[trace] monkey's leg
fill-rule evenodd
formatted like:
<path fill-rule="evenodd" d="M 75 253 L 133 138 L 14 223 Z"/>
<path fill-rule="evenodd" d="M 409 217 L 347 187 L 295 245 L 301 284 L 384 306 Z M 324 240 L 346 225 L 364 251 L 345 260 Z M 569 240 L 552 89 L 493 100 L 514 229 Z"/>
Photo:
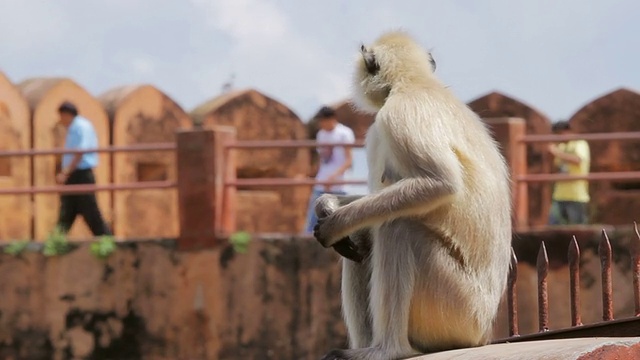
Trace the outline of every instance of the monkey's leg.
<path fill-rule="evenodd" d="M 370 347 L 346 350 L 332 350 L 322 360 L 390 360 L 403 359 L 420 353 L 411 347 L 408 336 L 409 312 L 414 286 L 416 268 L 413 253 L 415 245 L 411 230 L 411 226 L 408 221 L 400 219 L 383 225 L 373 237 L 373 247 L 371 257 L 372 272 L 371 277 L 370 307 L 373 323 L 373 339 Z"/>
<path fill-rule="evenodd" d="M 370 229 L 363 229 L 349 236 L 360 249 L 365 249 L 367 255 L 361 263 L 357 263 L 346 259 L 342 259 L 342 282 L 341 286 L 343 315 L 348 331 L 350 348 L 359 348 L 371 346 L 372 336 L 371 319 L 369 309 L 369 284 L 371 276 L 371 269 L 370 252 L 371 242 Z"/>
<path fill-rule="evenodd" d="M 372 270 L 371 306 L 373 317 L 373 347 L 378 349 L 382 354 L 380 358 L 397 359 L 418 354 L 410 345 L 408 334 L 409 318 L 409 312 L 415 284 L 416 268 L 414 250 L 416 246 L 415 242 L 425 239 L 416 239 L 418 234 L 411 221 L 401 218 L 385 224 L 380 227 L 378 235 L 373 245 Z"/>

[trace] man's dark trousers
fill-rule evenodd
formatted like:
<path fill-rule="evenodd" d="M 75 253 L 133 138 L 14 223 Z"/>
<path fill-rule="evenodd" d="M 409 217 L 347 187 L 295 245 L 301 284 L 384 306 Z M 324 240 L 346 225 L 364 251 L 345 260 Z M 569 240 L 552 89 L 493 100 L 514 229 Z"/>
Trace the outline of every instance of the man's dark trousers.
<path fill-rule="evenodd" d="M 64 233 L 68 232 L 74 222 L 77 215 L 82 215 L 94 236 L 108 235 L 112 235 L 99 210 L 96 198 L 95 193 L 83 193 L 81 194 L 62 194 L 61 197 L 58 225 Z M 92 169 L 77 169 L 72 172 L 65 183 L 66 185 L 95 184 L 95 178 Z"/>

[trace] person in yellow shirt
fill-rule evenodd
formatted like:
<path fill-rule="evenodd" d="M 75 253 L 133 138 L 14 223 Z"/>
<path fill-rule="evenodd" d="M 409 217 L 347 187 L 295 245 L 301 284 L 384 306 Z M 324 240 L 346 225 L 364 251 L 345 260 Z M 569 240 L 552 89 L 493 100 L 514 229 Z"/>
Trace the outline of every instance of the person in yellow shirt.
<path fill-rule="evenodd" d="M 588 223 L 588 204 L 590 200 L 588 180 L 570 180 L 568 181 L 558 181 L 555 183 L 552 197 L 552 203 L 549 216 L 549 225 L 584 224 Z M 549 151 L 554 157 L 554 165 L 560 170 L 558 172 L 573 175 L 585 175 L 589 173 L 590 167 L 590 150 L 587 141 L 583 140 L 572 140 L 562 143 L 549 145 Z M 553 132 L 557 134 L 571 134 L 572 132 L 568 121 L 559 121 L 553 125 Z"/>

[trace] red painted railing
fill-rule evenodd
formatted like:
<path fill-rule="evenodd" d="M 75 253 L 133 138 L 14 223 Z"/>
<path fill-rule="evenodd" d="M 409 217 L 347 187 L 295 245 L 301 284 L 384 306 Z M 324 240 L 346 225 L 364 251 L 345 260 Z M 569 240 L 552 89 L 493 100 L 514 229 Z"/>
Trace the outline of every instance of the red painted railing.
<path fill-rule="evenodd" d="M 518 166 L 511 165 L 514 170 L 521 169 L 512 173 L 515 184 L 515 200 L 514 209 L 517 228 L 524 229 L 528 227 L 527 191 L 528 183 L 583 179 L 591 181 L 634 180 L 640 180 L 640 171 L 591 173 L 584 176 L 575 176 L 563 174 L 526 174 L 526 164 Z M 172 188 L 176 186 L 176 182 L 166 181 L 101 185 L 90 186 L 86 185 L 74 185 L 0 189 L 0 195 L 9 195 L 51 193 L 81 193 L 91 191 L 107 191 Z M 525 156 L 515 157 L 522 159 L 526 162 L 526 145 L 533 143 L 548 143 L 579 139 L 594 141 L 640 140 L 640 132 L 626 132 L 624 133 L 602 133 L 559 135 L 526 135 L 522 133 L 512 148 L 513 152 L 522 152 Z M 0 151 L 0 157 L 59 155 L 69 153 L 89 152 L 110 153 L 156 151 L 176 151 L 176 143 L 153 143 L 127 146 L 105 147 L 81 151 L 60 149 L 36 150 Z M 333 184 L 366 185 L 366 180 L 346 180 L 331 182 L 318 182 L 312 179 L 270 178 L 247 178 L 239 179 L 224 177 L 222 186 L 226 188 L 272 186 L 305 186 Z M 251 149 L 314 148 L 320 145 L 316 141 L 308 140 L 274 140 L 260 141 L 236 141 L 225 143 L 222 150 L 224 154 L 223 159 L 228 158 L 229 151 L 236 150 Z M 361 140 L 354 143 L 339 143 L 332 146 L 359 148 L 365 146 Z"/>
<path fill-rule="evenodd" d="M 497 339 L 493 343 L 584 337 L 615 337 L 640 336 L 640 232 L 634 222 L 635 234 L 629 247 L 633 281 L 631 285 L 634 301 L 634 316 L 619 319 L 615 319 L 613 307 L 612 268 L 612 260 L 613 256 L 611 244 L 606 231 L 602 229 L 602 234 L 598 249 L 601 267 L 601 285 L 602 321 L 583 325 L 581 313 L 580 292 L 580 250 L 575 235 L 569 244 L 567 254 L 570 288 L 571 326 L 567 328 L 557 329 L 549 329 L 549 304 L 547 288 L 548 287 L 549 261 L 544 241 L 540 245 L 536 264 L 538 287 L 538 333 L 519 335 L 518 320 L 518 303 L 516 294 L 517 272 L 517 258 L 512 248 L 512 258 L 511 267 L 508 278 L 507 298 L 509 338 Z"/>
<path fill-rule="evenodd" d="M 528 183 L 535 182 L 551 182 L 569 180 L 607 181 L 636 180 L 640 180 L 640 171 L 616 172 L 592 172 L 584 176 L 579 176 L 564 174 L 527 174 L 526 157 L 526 145 L 536 143 L 551 143 L 582 139 L 590 142 L 601 141 L 619 141 L 640 140 L 640 132 L 622 132 L 575 134 L 559 135 L 525 135 L 523 131 L 512 148 L 515 151 L 520 153 L 518 158 L 524 159 L 524 166 L 512 166 L 512 169 L 518 169 L 512 174 L 516 183 L 516 190 L 514 209 L 517 229 L 525 229 L 529 227 L 528 200 Z M 592 158 L 598 155 L 591 153 Z"/>
<path fill-rule="evenodd" d="M 234 132 L 209 133 L 198 130 L 179 134 L 177 143 L 147 144 L 123 147 L 108 147 L 91 150 L 98 152 L 165 151 L 177 151 L 178 182 L 152 182 L 88 186 L 80 185 L 37 187 L 18 189 L 0 189 L 0 195 L 52 193 L 63 192 L 110 191 L 178 187 L 181 224 L 179 249 L 196 248 L 210 245 L 216 241 L 215 236 L 218 232 L 229 234 L 233 229 L 235 218 L 230 214 L 234 213 L 234 191 L 237 186 L 308 186 L 319 183 L 310 179 L 286 179 L 278 178 L 256 179 L 235 179 L 235 157 L 229 152 L 235 149 L 280 148 L 312 148 L 320 145 L 313 141 L 236 141 Z M 579 265 L 580 251 L 575 241 L 571 243 L 567 253 L 571 280 L 572 329 L 548 330 L 547 276 L 549 264 L 545 246 L 541 245 L 538 258 L 539 310 L 540 333 L 522 336 L 518 334 L 516 285 L 517 273 L 517 258 L 513 255 L 507 296 L 508 300 L 510 337 L 504 341 L 572 336 L 600 334 L 611 334 L 612 328 L 637 333 L 640 310 L 640 236 L 631 249 L 636 318 L 616 320 L 612 311 L 611 266 L 611 246 L 608 238 L 604 232 L 600 248 L 603 279 L 603 323 L 582 325 L 579 303 Z M 526 158 L 526 144 L 538 142 L 553 142 L 579 138 L 591 141 L 640 140 L 640 133 L 610 133 L 604 134 L 525 136 L 522 131 L 509 150 L 516 152 L 516 159 Z M 516 183 L 516 213 L 520 220 L 523 215 L 520 211 L 527 205 L 527 183 L 537 181 L 556 181 L 573 177 L 556 174 L 526 174 L 526 164 L 512 164 L 512 173 Z M 593 173 L 581 178 L 594 181 L 625 179 L 640 179 L 639 172 L 619 173 Z M 0 156 L 26 156 L 55 155 L 78 152 L 59 149 L 48 150 L 8 151 L 0 152 Z M 354 184 L 366 184 L 364 180 L 350 180 L 332 183 Z M 351 144 L 332 144 L 336 146 L 363 147 L 362 142 Z"/>
<path fill-rule="evenodd" d="M 238 187 L 281 186 L 301 186 L 324 185 L 367 185 L 367 180 L 344 180 L 328 182 L 320 181 L 316 181 L 312 179 L 271 178 L 245 178 L 231 181 L 225 182 L 225 187 Z M 296 149 L 303 148 L 314 148 L 321 146 L 318 142 L 311 140 L 270 140 L 268 141 L 256 140 L 250 141 L 238 141 L 225 145 L 225 152 L 232 149 L 273 149 L 292 148 Z M 358 141 L 353 143 L 335 143 L 331 145 L 335 147 L 360 148 L 364 147 L 364 142 Z"/>
<path fill-rule="evenodd" d="M 593 172 L 583 176 L 579 176 L 563 174 L 527 174 L 526 169 L 526 145 L 532 143 L 549 143 L 580 139 L 595 141 L 640 140 L 640 132 L 599 133 L 560 135 L 525 135 L 523 131 L 512 148 L 514 152 L 523 152 L 514 158 L 524 159 L 525 163 L 518 166 L 512 166 L 513 170 L 522 169 L 512 173 L 513 179 L 516 184 L 514 191 L 515 202 L 514 207 L 516 221 L 515 228 L 524 229 L 528 228 L 529 219 L 528 212 L 528 183 L 539 182 L 552 182 L 566 180 L 613 181 L 618 180 L 640 180 L 640 171 L 618 172 Z M 244 178 L 226 182 L 224 187 L 285 186 L 305 186 L 317 184 L 347 184 L 362 185 L 366 184 L 366 180 L 352 180 L 329 183 L 305 179 L 262 178 L 248 179 Z M 251 149 L 262 148 L 266 149 L 283 148 L 310 148 L 317 147 L 318 143 L 314 141 L 300 141 L 281 140 L 277 141 L 240 141 L 226 145 L 225 150 L 234 149 Z M 334 144 L 334 146 L 363 147 L 364 142 L 357 142 L 353 144 Z"/>
<path fill-rule="evenodd" d="M 580 309 L 579 267 L 580 253 L 575 237 L 568 250 L 568 256 L 571 285 L 570 297 L 572 326 L 568 328 L 560 329 L 549 329 L 549 304 L 547 290 L 548 282 L 549 262 L 544 242 L 542 242 L 537 260 L 538 284 L 538 301 L 539 333 L 519 335 L 518 320 L 516 286 L 518 261 L 512 248 L 512 264 L 508 279 L 507 303 L 509 327 L 509 337 L 505 339 L 496 339 L 494 343 L 561 338 L 599 336 L 637 336 L 640 323 L 640 255 L 640 233 L 632 246 L 631 252 L 634 282 L 633 287 L 634 300 L 636 305 L 636 317 L 621 319 L 614 319 L 612 303 L 613 293 L 611 285 L 612 253 L 608 237 L 604 231 L 599 250 L 602 268 L 602 282 L 603 322 L 582 325 Z M 526 174 L 526 160 L 524 164 L 512 168 L 524 169 L 524 172 L 512 174 L 517 185 L 515 199 L 525 202 L 518 206 L 513 209 L 517 211 L 527 205 L 527 183 L 532 182 L 543 182 L 563 180 L 584 179 L 591 181 L 616 180 L 631 180 L 640 179 L 640 172 L 624 172 L 594 173 L 584 176 L 572 176 L 560 174 Z M 557 142 L 575 139 L 586 139 L 590 141 L 625 140 L 640 139 L 640 133 L 609 133 L 603 134 L 527 136 L 522 135 L 511 149 L 522 152 L 514 158 L 526 159 L 526 144 L 537 142 Z M 268 179 L 238 179 L 225 182 L 225 187 L 251 186 L 288 186 L 311 185 L 318 183 L 312 180 L 270 178 Z M 245 141 L 227 145 L 227 149 L 286 148 L 315 147 L 317 143 L 309 141 Z M 338 144 L 334 146 L 348 146 L 359 147 L 363 144 Z M 338 183 L 350 183 L 365 184 L 365 181 L 346 181 Z"/>
<path fill-rule="evenodd" d="M 38 187 L 33 186 L 21 188 L 6 188 L 0 189 L 0 195 L 42 194 L 47 193 L 74 194 L 101 191 L 135 190 L 146 189 L 157 189 L 172 188 L 176 187 L 176 183 L 172 181 L 155 181 L 151 182 L 147 182 L 120 184 L 98 185 L 57 185 Z M 19 157 L 28 156 L 32 161 L 34 156 L 60 155 L 92 152 L 103 153 L 123 153 L 138 152 L 161 151 L 176 151 L 176 143 L 149 143 L 126 146 L 113 146 L 79 150 L 59 149 L 51 149 L 43 150 L 37 149 L 0 151 L 0 158 L 5 157 Z"/>

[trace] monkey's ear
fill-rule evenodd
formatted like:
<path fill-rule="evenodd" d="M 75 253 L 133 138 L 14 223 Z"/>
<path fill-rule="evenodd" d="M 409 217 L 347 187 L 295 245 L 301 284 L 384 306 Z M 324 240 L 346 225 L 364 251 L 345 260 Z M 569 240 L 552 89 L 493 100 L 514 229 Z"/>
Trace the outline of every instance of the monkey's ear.
<path fill-rule="evenodd" d="M 363 45 L 361 45 L 361 54 L 362 54 L 365 65 L 369 74 L 373 75 L 377 74 L 377 73 L 380 69 L 379 65 L 376 60 L 373 52 L 369 50 Z"/>
<path fill-rule="evenodd" d="M 432 67 L 432 72 L 435 72 L 436 70 L 436 62 L 431 53 L 429 53 L 430 62 Z"/>

